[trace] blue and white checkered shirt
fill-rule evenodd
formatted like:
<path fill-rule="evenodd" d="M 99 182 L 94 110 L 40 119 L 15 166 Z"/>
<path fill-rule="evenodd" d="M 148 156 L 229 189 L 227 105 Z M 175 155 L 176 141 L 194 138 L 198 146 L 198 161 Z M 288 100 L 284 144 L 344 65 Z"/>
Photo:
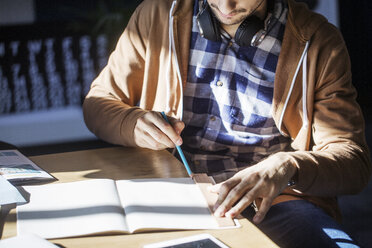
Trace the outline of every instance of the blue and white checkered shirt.
<path fill-rule="evenodd" d="M 281 135 L 273 120 L 272 113 L 272 106 L 274 78 L 288 11 L 286 4 L 281 0 L 276 0 L 273 9 L 266 20 L 268 33 L 262 42 L 256 47 L 241 47 L 226 35 L 222 35 L 222 42 L 214 42 L 201 37 L 196 20 L 196 15 L 199 9 L 198 0 L 195 0 L 193 24 L 191 37 L 187 84 L 184 93 L 184 121 L 186 125 L 182 135 L 184 141 L 183 148 L 187 159 L 194 173 L 209 173 L 217 182 L 225 180 L 240 170 L 258 162 L 273 153 L 289 149 L 289 139 Z"/>

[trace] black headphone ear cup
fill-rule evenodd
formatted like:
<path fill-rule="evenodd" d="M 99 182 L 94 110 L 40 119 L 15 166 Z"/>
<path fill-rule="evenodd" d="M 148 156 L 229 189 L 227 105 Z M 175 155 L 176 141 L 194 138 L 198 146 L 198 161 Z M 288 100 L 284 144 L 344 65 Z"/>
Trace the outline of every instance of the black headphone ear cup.
<path fill-rule="evenodd" d="M 252 15 L 252 16 L 247 17 L 239 26 L 235 34 L 234 41 L 240 46 L 251 46 L 251 42 L 254 37 L 260 30 L 264 29 L 264 22 L 261 20 L 256 16 Z"/>
<path fill-rule="evenodd" d="M 197 21 L 201 35 L 205 38 L 212 41 L 221 41 L 220 31 L 218 22 L 214 16 L 209 6 L 209 4 L 205 4 L 204 8 L 198 13 L 197 17 Z"/>

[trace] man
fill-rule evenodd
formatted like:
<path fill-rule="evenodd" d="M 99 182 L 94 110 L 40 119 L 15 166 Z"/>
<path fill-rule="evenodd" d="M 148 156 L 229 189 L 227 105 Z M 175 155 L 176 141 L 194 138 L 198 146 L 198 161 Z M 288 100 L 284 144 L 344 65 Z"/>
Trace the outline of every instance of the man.
<path fill-rule="evenodd" d="M 84 103 L 84 114 L 87 125 L 97 136 L 109 142 L 126 146 L 137 146 L 156 150 L 174 147 L 181 144 L 194 173 L 207 173 L 220 183 L 210 189 L 219 194 L 215 209 L 215 215 L 233 217 L 241 213 L 254 221 L 260 229 L 281 246 L 291 247 L 336 246 L 336 242 L 354 243 L 334 220 L 340 218 L 336 199 L 338 195 L 356 193 L 363 189 L 368 182 L 371 171 L 369 153 L 364 136 L 364 124 L 361 112 L 355 100 L 356 93 L 351 83 L 350 64 L 345 45 L 339 32 L 321 16 L 311 12 L 303 5 L 290 0 L 210 0 L 206 1 L 190 0 L 146 0 L 137 8 L 109 60 L 108 64 L 93 83 Z M 171 125 L 167 124 L 161 117 L 162 110 L 170 117 Z M 250 206 L 254 201 L 259 205 L 256 214 Z M 343 240 L 334 240 L 334 230 Z"/>

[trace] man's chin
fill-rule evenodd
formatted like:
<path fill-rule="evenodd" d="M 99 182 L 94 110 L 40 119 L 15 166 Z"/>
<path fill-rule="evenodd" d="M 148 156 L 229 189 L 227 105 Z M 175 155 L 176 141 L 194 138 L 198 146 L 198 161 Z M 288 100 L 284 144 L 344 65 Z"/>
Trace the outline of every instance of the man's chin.
<path fill-rule="evenodd" d="M 243 17 L 237 18 L 228 18 L 222 17 L 218 15 L 215 15 L 217 19 L 221 24 L 229 26 L 236 25 L 240 24 L 245 18 L 246 17 L 242 18 Z"/>

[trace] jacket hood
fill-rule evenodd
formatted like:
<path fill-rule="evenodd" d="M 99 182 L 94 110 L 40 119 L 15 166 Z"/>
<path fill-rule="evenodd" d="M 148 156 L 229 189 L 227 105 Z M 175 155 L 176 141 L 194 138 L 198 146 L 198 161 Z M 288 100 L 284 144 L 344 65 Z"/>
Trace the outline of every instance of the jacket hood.
<path fill-rule="evenodd" d="M 326 18 L 321 15 L 308 10 L 307 4 L 303 3 L 298 3 L 293 0 L 287 0 L 289 8 L 288 19 L 287 23 L 292 30 L 295 36 L 300 40 L 304 42 L 309 41 L 314 33 L 318 30 L 321 25 L 328 22 Z"/>

